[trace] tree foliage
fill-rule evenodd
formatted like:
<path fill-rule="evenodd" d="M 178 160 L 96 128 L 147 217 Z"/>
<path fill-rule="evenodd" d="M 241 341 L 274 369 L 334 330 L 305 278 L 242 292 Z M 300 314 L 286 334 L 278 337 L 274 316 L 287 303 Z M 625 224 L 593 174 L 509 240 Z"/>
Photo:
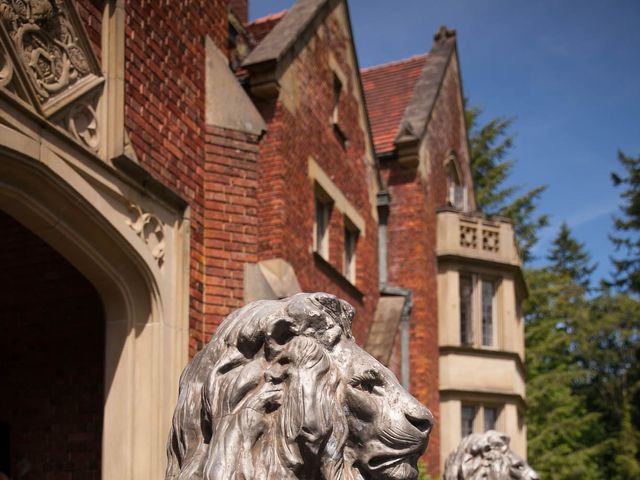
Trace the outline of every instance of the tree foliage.
<path fill-rule="evenodd" d="M 591 260 L 591 256 L 586 250 L 584 244 L 576 240 L 572 235 L 567 223 L 563 222 L 560 227 L 558 234 L 552 243 L 547 259 L 550 263 L 551 269 L 559 275 L 563 275 L 582 286 L 583 288 L 588 289 L 590 285 L 590 278 L 596 267 L 596 266 Z"/>
<path fill-rule="evenodd" d="M 626 155 L 619 150 L 618 159 L 625 172 L 621 174 L 614 172 L 610 175 L 614 185 L 623 189 L 621 193 L 622 202 L 620 215 L 614 217 L 614 227 L 616 234 L 609 235 L 618 255 L 611 258 L 615 269 L 612 285 L 634 294 L 640 294 L 640 155 L 635 158 Z"/>
<path fill-rule="evenodd" d="M 532 259 L 532 249 L 538 239 L 538 231 L 549 223 L 547 215 L 539 215 L 535 213 L 539 199 L 546 187 L 540 186 L 523 192 L 521 187 L 504 185 L 512 171 L 514 160 L 508 158 L 513 142 L 513 136 L 509 131 L 514 119 L 502 117 L 495 118 L 483 125 L 479 125 L 479 117 L 482 112 L 480 107 L 471 107 L 465 111 L 469 135 L 471 165 L 477 204 L 480 210 L 490 215 L 498 215 L 508 217 L 513 223 L 524 263 Z"/>
<path fill-rule="evenodd" d="M 592 439 L 602 433 L 599 412 L 587 410 L 584 400 L 574 389 L 586 376 L 586 372 L 574 361 L 573 356 L 576 329 L 589 318 L 588 303 L 584 296 L 584 288 L 568 276 L 549 269 L 528 270 L 527 277 L 530 295 L 523 308 L 527 322 L 526 338 L 528 457 L 531 464 L 545 479 L 599 479 L 598 462 L 602 448 Z"/>
<path fill-rule="evenodd" d="M 637 296 L 640 292 L 640 158 L 631 158 L 619 152 L 619 160 L 624 172 L 611 174 L 614 184 L 622 189 L 620 214 L 614 218 L 614 232 L 611 237 L 617 252 L 613 260 L 615 270 L 611 286 L 597 291 L 591 289 L 591 279 L 595 266 L 583 243 L 574 238 L 567 224 L 562 225 L 546 256 L 547 266 L 525 271 L 530 296 L 523 306 L 526 348 L 528 460 L 546 480 L 605 480 L 640 479 L 639 433 L 640 417 L 640 302 Z M 483 125 L 478 124 L 480 108 L 470 108 L 466 113 L 470 133 L 471 165 L 478 207 L 487 214 L 507 216 L 512 220 L 525 262 L 531 259 L 531 248 L 536 243 L 538 230 L 547 224 L 547 216 L 536 214 L 536 206 L 544 186 L 521 193 L 519 186 L 507 186 L 513 163 L 508 157 L 514 138 L 509 132 L 513 119 L 499 117 Z"/>

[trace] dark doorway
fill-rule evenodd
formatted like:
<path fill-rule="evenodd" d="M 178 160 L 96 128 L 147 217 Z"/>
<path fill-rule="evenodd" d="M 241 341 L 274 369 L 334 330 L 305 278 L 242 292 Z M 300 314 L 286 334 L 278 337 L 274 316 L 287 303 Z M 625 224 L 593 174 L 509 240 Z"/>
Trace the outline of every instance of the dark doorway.
<path fill-rule="evenodd" d="M 104 395 L 104 364 L 105 324 L 101 301 L 94 287 L 64 258 L 38 237 L 4 212 L 0 213 L 0 470 L 14 480 L 30 480 L 50 478 L 79 479 L 101 479 L 101 447 Z"/>

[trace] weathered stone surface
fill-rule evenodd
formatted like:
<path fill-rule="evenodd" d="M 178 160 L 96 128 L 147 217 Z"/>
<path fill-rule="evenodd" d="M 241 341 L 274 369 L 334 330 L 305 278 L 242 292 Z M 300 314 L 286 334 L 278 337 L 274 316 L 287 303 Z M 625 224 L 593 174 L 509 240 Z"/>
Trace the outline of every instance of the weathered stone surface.
<path fill-rule="evenodd" d="M 461 442 L 456 450 L 449 455 L 445 464 L 443 480 L 479 480 L 483 479 L 498 480 L 538 480 L 539 476 L 527 463 L 509 448 L 510 439 L 506 434 L 492 430 L 482 433 L 476 433 L 466 436 Z"/>
<path fill-rule="evenodd" d="M 182 375 L 179 397 L 168 444 L 167 480 L 256 478 L 267 479 L 417 479 L 416 461 L 426 448 L 433 421 L 432 413 L 402 388 L 390 371 L 354 343 L 351 330 L 354 309 L 347 303 L 326 293 L 307 294 L 301 293 L 284 300 L 254 302 L 234 312 L 223 321 L 209 344 L 195 356 Z"/>

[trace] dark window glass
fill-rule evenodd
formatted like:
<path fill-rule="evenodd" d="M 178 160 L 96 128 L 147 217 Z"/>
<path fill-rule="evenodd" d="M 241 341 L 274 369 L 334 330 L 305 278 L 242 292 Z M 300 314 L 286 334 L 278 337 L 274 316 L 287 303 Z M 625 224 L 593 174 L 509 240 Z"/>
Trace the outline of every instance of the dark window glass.
<path fill-rule="evenodd" d="M 461 431 L 462 437 L 465 437 L 473 432 L 473 426 L 476 413 L 476 409 L 474 406 L 464 405 L 463 404 L 461 412 Z"/>
<path fill-rule="evenodd" d="M 483 346 L 493 346 L 493 303 L 495 291 L 494 283 L 486 280 L 482 280 L 482 342 Z"/>
<path fill-rule="evenodd" d="M 485 431 L 490 430 L 495 430 L 497 418 L 497 409 L 494 407 L 484 407 L 484 427 Z"/>
<path fill-rule="evenodd" d="M 328 258 L 328 234 L 330 207 L 329 203 L 325 203 L 318 199 L 316 199 L 316 243 L 315 247 L 317 252 L 325 258 Z"/>
<path fill-rule="evenodd" d="M 462 345 L 469 345 L 473 343 L 472 324 L 472 300 L 473 286 L 471 276 L 462 274 L 460 277 L 459 287 L 460 303 L 460 340 Z"/>
<path fill-rule="evenodd" d="M 353 283 L 355 283 L 355 258 L 358 233 L 348 228 L 345 228 L 344 237 L 344 276 Z"/>

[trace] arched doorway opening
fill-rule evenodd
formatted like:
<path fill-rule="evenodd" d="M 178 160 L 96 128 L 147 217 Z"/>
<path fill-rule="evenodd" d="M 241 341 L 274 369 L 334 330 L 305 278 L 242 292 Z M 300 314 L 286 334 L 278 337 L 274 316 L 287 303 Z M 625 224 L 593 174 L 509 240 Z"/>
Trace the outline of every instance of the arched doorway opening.
<path fill-rule="evenodd" d="M 84 390 L 87 410 L 94 409 L 96 397 L 101 397 L 101 411 L 96 414 L 97 429 L 55 432 L 85 446 L 93 443 L 91 452 L 78 453 L 72 461 L 92 463 L 91 474 L 37 475 L 28 478 L 99 478 L 103 480 L 133 480 L 162 477 L 165 461 L 164 451 L 176 397 L 179 375 L 188 358 L 189 266 L 189 217 L 186 203 L 160 190 L 149 189 L 74 145 L 51 129 L 43 129 L 41 124 L 4 104 L 0 97 L 0 110 L 5 109 L 10 113 L 0 124 L 0 210 L 5 216 L 0 224 L 0 235 L 5 235 L 5 227 L 24 228 L 32 242 L 39 238 L 60 265 L 48 283 L 37 273 L 30 273 L 19 290 L 32 302 L 22 301 L 20 305 L 37 308 L 30 318 L 80 316 L 70 323 L 75 340 L 95 342 L 86 352 L 69 351 L 78 350 L 39 325 L 7 335 L 5 326 L 0 324 L 0 338 L 14 348 L 13 343 L 28 342 L 24 349 L 35 353 L 21 356 L 31 361 L 44 349 L 50 362 L 40 368 L 45 370 L 66 355 L 85 354 L 84 362 L 100 373 L 83 372 L 93 377 Z M 15 261 L 20 271 L 36 256 L 24 243 L 17 253 L 0 257 L 0 271 L 6 271 L 6 262 Z M 43 299 L 38 300 L 33 290 L 53 295 L 59 304 L 76 303 L 77 312 L 54 314 Z M 46 375 L 34 366 L 34 371 L 16 375 L 18 379 L 32 375 L 47 379 L 33 384 L 44 389 L 67 370 L 60 368 Z M 18 297 L 12 294 L 0 298 L 0 311 L 6 311 L 5 322 L 17 322 L 6 305 Z M 57 410 L 51 409 L 45 423 L 50 431 L 64 429 L 53 425 Z M 65 269 L 75 269 L 75 280 L 55 276 Z M 57 450 L 73 451 L 52 434 Z M 1 395 L 14 396 L 0 383 Z M 73 392 L 68 388 L 52 395 L 67 395 Z M 91 436 L 87 430 L 96 431 L 101 443 Z M 19 365 L 19 351 L 11 353 Z M 70 300 L 71 291 L 83 293 Z M 12 284 L 12 273 L 4 283 Z M 77 359 L 68 358 L 72 366 Z"/>
<path fill-rule="evenodd" d="M 13 479 L 59 478 L 64 475 L 76 478 L 99 479 L 101 475 L 101 453 L 104 398 L 104 366 L 105 326 L 102 302 L 93 285 L 72 265 L 53 248 L 5 212 L 0 210 L 0 329 L 0 405 L 0 471 Z"/>

